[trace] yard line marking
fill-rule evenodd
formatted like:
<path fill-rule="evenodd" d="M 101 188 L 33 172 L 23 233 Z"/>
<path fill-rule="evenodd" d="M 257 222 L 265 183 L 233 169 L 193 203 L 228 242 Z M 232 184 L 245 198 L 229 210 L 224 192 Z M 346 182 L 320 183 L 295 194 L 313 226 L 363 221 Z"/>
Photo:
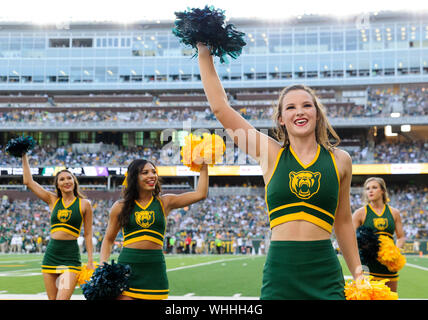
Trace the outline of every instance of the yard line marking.
<path fill-rule="evenodd" d="M 18 265 L 14 264 L 16 265 L 10 265 L 12 264 L 6 265 L 0 264 L 0 267 L 22 267 L 27 265 Z"/>
<path fill-rule="evenodd" d="M 24 277 L 33 276 L 37 276 L 43 274 L 40 272 L 36 272 L 38 273 L 33 273 L 17 274 L 12 274 L 14 275 L 7 273 L 0 273 L 0 277 Z"/>
<path fill-rule="evenodd" d="M 248 259 L 251 257 L 239 257 L 241 258 L 224 259 L 213 261 L 196 264 L 187 266 L 180 267 L 169 269 L 167 269 L 167 272 L 174 271 L 191 268 L 202 266 L 209 265 L 217 263 L 221 263 L 229 261 L 234 261 L 246 259 Z"/>
<path fill-rule="evenodd" d="M 40 268 L 30 268 L 26 269 L 12 270 L 9 271 L 1 272 L 0 273 L 1 274 L 16 274 L 20 273 L 29 272 L 37 270 L 39 271 L 42 269 Z"/>
<path fill-rule="evenodd" d="M 13 258 L 13 260 L 3 259 L 2 258 L 0 264 L 3 263 L 24 263 L 29 262 L 40 261 L 42 258 L 42 256 L 38 257 L 34 257 L 34 259 L 29 259 L 26 257 L 27 259 L 16 259 L 16 257 Z"/>
<path fill-rule="evenodd" d="M 407 263 L 404 265 L 419 269 L 426 271 L 428 271 L 428 268 L 417 265 L 412 264 L 408 263 Z"/>

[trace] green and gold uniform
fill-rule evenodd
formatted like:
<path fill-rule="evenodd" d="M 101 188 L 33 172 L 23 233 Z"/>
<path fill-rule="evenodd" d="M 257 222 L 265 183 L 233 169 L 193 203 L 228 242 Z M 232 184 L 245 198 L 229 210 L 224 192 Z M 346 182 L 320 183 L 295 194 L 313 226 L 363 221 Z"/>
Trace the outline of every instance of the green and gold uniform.
<path fill-rule="evenodd" d="M 122 292 L 123 295 L 139 299 L 159 300 L 168 298 L 169 286 L 166 271 L 165 259 L 162 250 L 126 248 L 127 245 L 138 241 L 147 240 L 158 244 L 163 245 L 164 236 L 166 227 L 166 220 L 163 206 L 161 200 L 157 197 L 153 197 L 144 208 L 136 201 L 128 223 L 122 230 L 124 240 L 123 247 L 118 259 L 118 263 L 130 265 L 131 269 L 131 275 L 129 279 L 129 289 Z"/>
<path fill-rule="evenodd" d="M 58 240 L 50 238 L 42 263 L 42 273 L 54 273 L 58 274 L 67 271 L 77 273 L 79 273 L 81 269 L 80 251 L 76 240 Z M 64 205 L 63 198 L 59 198 L 55 203 L 51 215 L 51 225 L 50 229 L 52 234 L 58 231 L 63 231 L 78 238 L 79 236 L 83 220 L 83 216 L 81 206 L 81 199 L 77 197 L 67 206 Z"/>
<path fill-rule="evenodd" d="M 265 196 L 271 229 L 278 225 L 289 221 L 302 220 L 310 222 L 331 233 L 338 204 L 340 184 L 340 178 L 333 154 L 322 146 L 318 145 L 316 156 L 310 164 L 304 165 L 289 145 L 281 149 L 278 155 L 273 173 L 265 188 L 266 192 Z M 261 292 L 261 299 L 270 300 L 295 299 L 344 299 L 344 280 L 341 267 L 334 250 L 330 239 L 315 241 L 271 241 L 263 273 L 263 282 Z"/>
<path fill-rule="evenodd" d="M 392 240 L 395 230 L 395 222 L 393 217 L 389 206 L 385 204 L 381 214 L 377 214 L 370 204 L 365 206 L 366 214 L 365 219 L 362 226 L 367 227 L 372 229 L 375 234 L 389 236 Z M 389 271 L 387 267 L 379 262 L 376 258 L 368 263 L 369 274 L 375 278 L 373 279 L 388 279 L 391 281 L 397 281 L 399 278 L 398 272 L 393 272 Z"/>

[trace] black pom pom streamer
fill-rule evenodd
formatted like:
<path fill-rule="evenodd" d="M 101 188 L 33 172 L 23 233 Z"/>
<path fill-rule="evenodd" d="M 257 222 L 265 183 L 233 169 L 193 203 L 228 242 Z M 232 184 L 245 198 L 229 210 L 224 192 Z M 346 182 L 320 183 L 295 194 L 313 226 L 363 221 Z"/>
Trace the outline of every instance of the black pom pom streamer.
<path fill-rule="evenodd" d="M 377 259 L 379 248 L 379 237 L 375 234 L 371 228 L 366 227 L 362 226 L 357 229 L 356 234 L 359 251 L 361 261 L 363 265 L 367 265 L 369 261 L 372 261 Z"/>
<path fill-rule="evenodd" d="M 111 265 L 105 262 L 103 265 L 96 268 L 90 280 L 81 286 L 84 295 L 87 300 L 112 300 L 117 298 L 123 291 L 128 289 L 128 281 L 131 273 L 131 269 L 129 265 L 115 264 L 113 259 Z"/>
<path fill-rule="evenodd" d="M 7 144 L 5 150 L 7 152 L 10 154 L 15 157 L 22 157 L 22 155 L 26 153 L 30 150 L 34 148 L 36 144 L 36 141 L 30 136 L 19 136 L 21 137 L 11 139 Z"/>
<path fill-rule="evenodd" d="M 193 56 L 197 56 L 197 43 L 200 42 L 208 46 L 212 55 L 219 57 L 221 63 L 227 62 L 227 54 L 235 60 L 241 53 L 243 48 L 247 43 L 243 40 L 245 33 L 236 30 L 234 24 L 225 24 L 225 18 L 224 11 L 220 9 L 216 9 L 211 6 L 205 6 L 205 9 L 194 8 L 181 12 L 175 12 L 176 17 L 175 26 L 172 31 L 174 35 L 178 37 L 183 44 L 191 46 L 196 49 L 196 54 Z"/>

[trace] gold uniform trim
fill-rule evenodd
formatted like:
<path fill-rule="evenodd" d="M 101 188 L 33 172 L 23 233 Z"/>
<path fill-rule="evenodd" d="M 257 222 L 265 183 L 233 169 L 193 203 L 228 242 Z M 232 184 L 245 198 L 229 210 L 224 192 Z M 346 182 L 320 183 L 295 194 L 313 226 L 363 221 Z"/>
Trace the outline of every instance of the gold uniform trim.
<path fill-rule="evenodd" d="M 68 224 L 62 223 L 58 223 L 60 224 L 54 224 L 50 227 L 53 228 L 57 226 L 68 226 L 68 227 L 73 229 L 77 231 L 77 232 L 81 231 L 79 229 Z"/>
<path fill-rule="evenodd" d="M 61 198 L 57 198 L 57 199 L 54 204 L 53 207 L 52 212 L 54 210 L 57 204 L 60 199 Z"/>
<path fill-rule="evenodd" d="M 79 266 L 51 266 L 43 265 L 41 266 L 42 270 L 42 273 L 46 273 L 61 274 L 66 272 L 70 272 L 78 274 L 81 272 L 81 267 Z"/>
<path fill-rule="evenodd" d="M 143 236 L 138 237 L 128 240 L 127 240 L 123 242 L 123 246 L 125 246 L 132 243 L 138 242 L 144 240 L 152 241 L 153 242 L 157 244 L 163 245 L 163 241 L 153 237 L 147 235 L 143 235 Z"/>
<path fill-rule="evenodd" d="M 146 210 L 150 205 L 153 201 L 154 197 L 152 196 L 150 200 L 144 207 L 136 200 L 135 201 L 135 202 L 141 209 Z"/>
<path fill-rule="evenodd" d="M 317 206 L 309 204 L 305 202 L 296 202 L 298 203 L 293 203 L 280 206 L 270 211 L 269 214 L 270 215 L 274 212 L 287 208 L 291 207 L 300 206 L 304 206 L 321 212 L 334 219 L 334 215 L 333 215 L 327 211 Z"/>
<path fill-rule="evenodd" d="M 168 293 L 167 293 L 163 295 L 155 295 L 145 294 L 135 293 L 127 291 L 123 291 L 122 294 L 122 295 L 140 299 L 155 300 L 160 300 L 167 299 L 168 297 Z M 136 289 L 131 289 L 134 290 Z"/>
<path fill-rule="evenodd" d="M 375 211 L 371 204 L 369 203 L 368 205 L 373 212 L 379 217 L 382 217 L 384 214 L 386 209 L 386 205 L 385 203 L 382 211 L 379 215 L 376 211 Z"/>
<path fill-rule="evenodd" d="M 391 282 L 394 282 L 399 280 L 399 275 L 398 273 L 394 274 L 383 274 L 368 272 L 364 272 L 365 275 L 369 275 L 373 276 L 373 280 L 383 280 L 387 279 Z"/>
<path fill-rule="evenodd" d="M 274 168 L 272 174 L 269 179 L 266 185 L 265 186 L 265 202 L 268 210 L 269 212 L 269 207 L 267 199 L 267 190 L 268 186 L 276 171 L 281 155 L 285 149 L 283 146 L 278 153 L 277 156 Z"/>
<path fill-rule="evenodd" d="M 63 198 L 61 198 L 61 201 L 64 208 L 67 209 L 71 206 L 73 205 L 77 198 L 76 196 L 71 203 L 67 206 L 64 204 Z"/>
<path fill-rule="evenodd" d="M 336 215 L 338 208 L 339 201 L 340 197 L 340 193 L 341 185 L 340 176 L 339 172 L 334 155 L 331 151 L 328 151 L 332 159 L 333 164 L 334 166 L 337 177 L 338 185 L 338 193 L 336 205 L 335 215 Z M 351 174 L 352 176 L 352 171 Z"/>
<path fill-rule="evenodd" d="M 306 170 L 308 168 L 316 162 L 319 156 L 320 152 L 321 149 L 319 143 L 317 146 L 317 151 L 315 156 L 311 162 L 309 164 L 305 165 L 301 162 L 297 155 L 292 148 L 290 144 L 290 146 L 289 148 L 296 161 Z"/>
<path fill-rule="evenodd" d="M 143 230 L 138 230 L 128 234 L 123 237 L 126 238 L 132 235 L 142 232 L 150 232 L 158 235 L 162 237 L 162 238 L 165 236 L 160 233 L 156 231 L 148 229 L 141 229 Z"/>
<path fill-rule="evenodd" d="M 56 228 L 52 228 L 51 230 L 51 234 L 52 234 L 58 231 L 63 231 L 73 236 L 78 237 L 79 237 L 80 232 L 78 233 L 72 231 L 66 228 L 62 227 L 58 227 Z M 71 227 L 70 225 L 69 227 Z"/>
<path fill-rule="evenodd" d="M 310 222 L 316 225 L 329 232 L 330 234 L 332 231 L 332 225 L 331 225 L 323 220 L 305 212 L 301 211 L 301 212 L 294 213 L 285 215 L 272 220 L 270 223 L 270 227 L 271 229 L 276 226 L 283 223 L 291 221 L 300 220 L 302 220 Z"/>

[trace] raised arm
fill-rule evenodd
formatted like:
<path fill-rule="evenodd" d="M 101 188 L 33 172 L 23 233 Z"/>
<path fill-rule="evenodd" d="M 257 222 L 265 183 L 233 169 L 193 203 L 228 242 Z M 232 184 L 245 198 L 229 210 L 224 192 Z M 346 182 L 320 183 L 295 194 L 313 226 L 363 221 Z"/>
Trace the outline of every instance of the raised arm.
<path fill-rule="evenodd" d="M 198 58 L 201 77 L 205 93 L 211 109 L 214 114 L 226 130 L 228 134 L 233 140 L 236 145 L 244 152 L 259 162 L 264 173 L 268 170 L 268 163 L 274 163 L 278 152 L 281 147 L 278 142 L 267 135 L 261 133 L 257 130 L 233 108 L 229 104 L 226 93 L 221 83 L 214 65 L 213 59 L 207 47 L 202 44 L 198 44 Z"/>
<path fill-rule="evenodd" d="M 205 163 L 201 168 L 197 187 L 195 191 L 187 192 L 178 195 L 172 194 L 166 194 L 161 196 L 162 202 L 164 206 L 165 211 L 165 215 L 168 215 L 171 210 L 184 207 L 196 202 L 197 202 L 206 198 L 208 194 L 209 179 L 208 172 L 208 167 Z"/>
<path fill-rule="evenodd" d="M 339 171 L 340 179 L 340 186 L 338 207 L 336 213 L 334 225 L 335 233 L 338 243 L 349 270 L 351 273 L 354 279 L 356 279 L 362 276 L 362 268 L 358 250 L 355 229 L 352 218 L 350 203 L 350 190 L 352 174 L 352 161 L 349 155 L 345 152 L 341 150 L 335 150 L 334 154 L 335 156 Z"/>
<path fill-rule="evenodd" d="M 122 207 L 121 203 L 117 201 L 113 205 L 110 211 L 108 225 L 102 243 L 100 253 L 100 267 L 104 262 L 108 262 L 111 252 L 113 244 L 120 229 L 120 225 L 119 223 L 118 216 L 120 212 Z"/>
<path fill-rule="evenodd" d="M 22 155 L 23 175 L 23 182 L 37 197 L 45 202 L 51 207 L 56 200 L 57 198 L 56 194 L 46 190 L 39 184 L 33 180 L 29 163 L 27 154 Z"/>

